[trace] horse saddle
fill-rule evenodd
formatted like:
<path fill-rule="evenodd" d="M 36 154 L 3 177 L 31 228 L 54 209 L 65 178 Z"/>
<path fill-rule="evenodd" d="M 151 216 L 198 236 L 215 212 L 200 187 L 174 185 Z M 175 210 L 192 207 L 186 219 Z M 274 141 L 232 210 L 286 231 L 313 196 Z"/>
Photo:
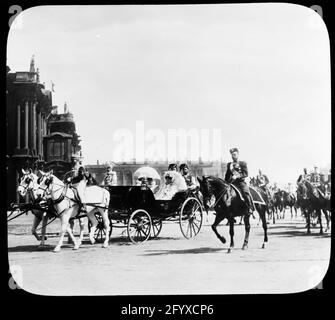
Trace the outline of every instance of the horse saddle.
<path fill-rule="evenodd" d="M 267 204 L 266 203 L 261 195 L 257 190 L 252 187 L 249 186 L 250 193 L 252 200 L 254 203 L 258 203 L 263 205 Z M 232 184 L 231 183 L 231 187 L 235 190 L 242 201 L 245 201 L 244 197 L 241 192 L 239 188 L 236 186 Z"/>
<path fill-rule="evenodd" d="M 266 205 L 266 203 L 260 192 L 256 189 L 252 187 L 249 187 L 251 196 L 254 203 L 258 203 L 264 205 Z"/>
<path fill-rule="evenodd" d="M 241 200 L 241 201 L 245 201 L 244 197 L 243 197 L 241 192 L 239 188 L 233 184 L 230 184 L 231 187 L 236 191 L 238 195 Z"/>

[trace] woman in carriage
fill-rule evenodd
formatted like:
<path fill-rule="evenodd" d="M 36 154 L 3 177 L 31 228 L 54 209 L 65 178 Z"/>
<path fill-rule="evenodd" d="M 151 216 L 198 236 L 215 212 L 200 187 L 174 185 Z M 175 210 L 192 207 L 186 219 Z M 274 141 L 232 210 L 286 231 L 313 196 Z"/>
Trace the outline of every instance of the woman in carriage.
<path fill-rule="evenodd" d="M 159 200 L 171 200 L 177 192 L 183 191 L 187 191 L 187 186 L 185 180 L 181 174 L 179 172 L 175 171 L 168 171 L 164 174 L 164 178 L 165 182 L 160 190 L 155 194 L 155 198 Z"/>

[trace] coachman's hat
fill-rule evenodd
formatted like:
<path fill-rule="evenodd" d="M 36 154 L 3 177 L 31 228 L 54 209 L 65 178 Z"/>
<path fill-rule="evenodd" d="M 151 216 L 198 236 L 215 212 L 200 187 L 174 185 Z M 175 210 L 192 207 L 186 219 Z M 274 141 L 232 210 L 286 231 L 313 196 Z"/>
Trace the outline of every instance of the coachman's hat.
<path fill-rule="evenodd" d="M 169 164 L 168 169 L 169 170 L 174 170 L 174 169 L 178 170 L 177 164 L 173 163 L 171 164 Z"/>

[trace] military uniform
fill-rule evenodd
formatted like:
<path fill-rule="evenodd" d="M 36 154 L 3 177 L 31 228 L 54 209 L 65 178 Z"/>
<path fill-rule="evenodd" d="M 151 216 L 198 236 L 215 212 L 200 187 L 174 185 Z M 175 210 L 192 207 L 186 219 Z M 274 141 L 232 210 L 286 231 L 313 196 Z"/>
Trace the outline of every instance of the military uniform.
<path fill-rule="evenodd" d="M 105 186 L 113 186 L 117 185 L 117 179 L 116 172 L 114 171 L 110 172 L 112 173 L 107 173 L 103 180 L 102 185 Z"/>
<path fill-rule="evenodd" d="M 318 173 L 313 172 L 312 174 L 311 172 L 310 181 L 314 186 L 319 187 L 321 186 L 321 175 Z"/>
<path fill-rule="evenodd" d="M 250 210 L 254 211 L 254 207 L 249 188 L 246 182 L 245 183 L 245 178 L 248 177 L 248 172 L 247 163 L 243 161 L 239 161 L 235 162 L 229 162 L 227 165 L 227 170 L 225 176 L 225 181 L 226 181 L 235 185 L 242 193 L 244 197 L 249 210 Z"/>
<path fill-rule="evenodd" d="M 310 175 L 306 173 L 302 174 L 301 174 L 298 179 L 297 182 L 297 184 L 301 183 L 305 181 L 310 181 Z"/>
<path fill-rule="evenodd" d="M 257 184 L 266 194 L 269 200 L 271 196 L 269 190 L 267 186 L 269 184 L 269 180 L 267 176 L 264 174 L 258 174 L 256 178 Z"/>
<path fill-rule="evenodd" d="M 183 175 L 183 177 L 185 180 L 187 186 L 189 190 L 192 190 L 196 188 L 196 185 L 195 178 L 188 173 L 185 175 Z"/>
<path fill-rule="evenodd" d="M 256 180 L 259 187 L 266 187 L 268 185 L 269 181 L 268 177 L 264 174 L 260 174 L 262 175 L 257 175 Z"/>

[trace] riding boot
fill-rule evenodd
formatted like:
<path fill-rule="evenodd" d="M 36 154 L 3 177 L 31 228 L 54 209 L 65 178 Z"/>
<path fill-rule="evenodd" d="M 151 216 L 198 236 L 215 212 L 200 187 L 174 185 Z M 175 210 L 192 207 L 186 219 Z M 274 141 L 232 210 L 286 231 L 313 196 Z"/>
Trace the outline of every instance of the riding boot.
<path fill-rule="evenodd" d="M 252 200 L 250 195 L 249 194 L 244 198 L 246 198 L 246 202 L 248 209 L 249 214 L 252 215 L 253 215 L 253 213 L 255 210 L 255 208 Z"/>

